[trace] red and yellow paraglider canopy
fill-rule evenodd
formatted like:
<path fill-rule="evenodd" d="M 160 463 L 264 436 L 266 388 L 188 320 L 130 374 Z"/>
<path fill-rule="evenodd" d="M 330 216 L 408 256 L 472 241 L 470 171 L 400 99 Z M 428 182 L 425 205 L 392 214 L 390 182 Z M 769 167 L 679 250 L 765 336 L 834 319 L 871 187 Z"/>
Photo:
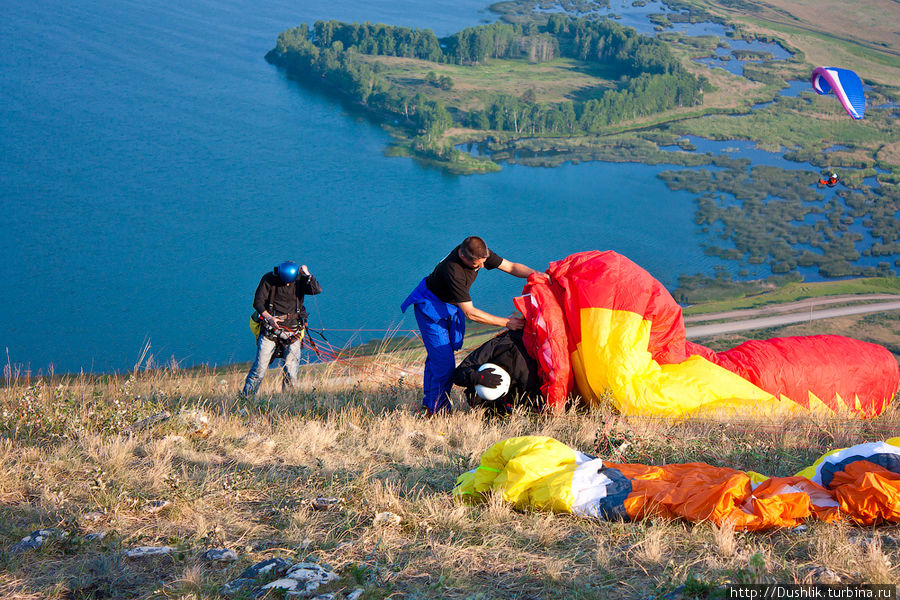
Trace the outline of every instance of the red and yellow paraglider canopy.
<path fill-rule="evenodd" d="M 878 415 L 888 406 L 898 389 L 898 363 L 890 352 L 881 346 L 841 336 L 825 335 L 750 341 L 721 353 L 688 341 L 680 307 L 661 283 L 626 257 L 611 251 L 577 253 L 548 266 L 549 279 L 532 275 L 516 305 L 526 318 L 524 337 L 529 352 L 538 362 L 543 382 L 542 392 L 550 407 L 563 407 L 570 393 L 592 402 L 608 397 L 622 413 L 674 417 L 721 414 L 759 415 L 811 412 L 826 414 L 844 413 L 865 417 Z"/>

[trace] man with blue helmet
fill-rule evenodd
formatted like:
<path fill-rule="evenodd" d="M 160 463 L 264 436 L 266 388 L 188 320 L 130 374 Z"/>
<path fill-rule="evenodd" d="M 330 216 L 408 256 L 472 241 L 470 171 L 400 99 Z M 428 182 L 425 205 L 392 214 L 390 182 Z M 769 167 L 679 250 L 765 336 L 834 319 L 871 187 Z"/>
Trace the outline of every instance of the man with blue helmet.
<path fill-rule="evenodd" d="M 306 265 L 300 265 L 291 261 L 285 261 L 263 276 L 256 289 L 253 306 L 259 316 L 261 327 L 257 342 L 256 358 L 246 378 L 241 395 L 247 397 L 255 395 L 274 355 L 279 348 L 283 349 L 284 359 L 282 389 L 296 385 L 302 342 L 305 330 L 306 314 L 303 296 L 320 294 L 322 290 L 315 277 L 311 275 Z"/>

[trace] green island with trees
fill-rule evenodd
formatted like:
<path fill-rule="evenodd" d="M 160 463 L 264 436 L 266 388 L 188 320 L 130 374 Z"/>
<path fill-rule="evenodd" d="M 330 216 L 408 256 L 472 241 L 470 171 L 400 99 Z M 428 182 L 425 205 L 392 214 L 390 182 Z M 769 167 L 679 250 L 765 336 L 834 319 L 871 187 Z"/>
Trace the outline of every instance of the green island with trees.
<path fill-rule="evenodd" d="M 430 30 L 377 24 L 321 21 L 283 31 L 266 58 L 298 81 L 336 94 L 376 119 L 396 137 L 388 154 L 412 157 L 459 174 L 499 171 L 501 162 L 546 166 L 590 160 L 688 166 L 659 174 L 670 188 L 697 194 L 695 222 L 708 241 L 704 246 L 706 253 L 745 264 L 768 264 L 775 275 L 794 275 L 799 267 L 814 268 L 825 278 L 893 276 L 900 263 L 900 128 L 894 109 L 869 111 L 862 122 L 846 118 L 834 97 L 818 96 L 811 89 L 793 97 L 779 95 L 789 81 L 806 79 L 813 66 L 794 42 L 795 32 L 761 28 L 752 22 L 726 19 L 713 0 L 665 0 L 675 12 L 650 16 L 658 35 L 644 36 L 607 18 L 591 17 L 591 12 L 609 6 L 604 0 L 563 0 L 552 7 L 580 16 L 546 12 L 548 6 L 535 0 L 516 0 L 491 6 L 504 20 L 439 38 Z M 695 151 L 690 136 L 719 140 L 751 140 L 761 149 L 782 153 L 787 160 L 808 163 L 818 170 L 841 169 L 841 188 L 825 198 L 815 187 L 820 171 L 750 165 L 748 160 Z M 729 56 L 716 52 L 728 44 L 716 35 L 690 36 L 668 30 L 672 22 L 712 22 L 731 26 L 728 37 L 778 43 L 792 54 L 788 59 L 773 60 L 770 52 L 734 49 Z M 900 67 L 893 58 L 824 33 L 817 44 L 833 44 L 842 51 L 864 52 L 865 65 Z M 870 106 L 897 104 L 900 90 L 881 79 L 864 77 Z M 762 61 L 745 64 L 742 76 L 697 64 L 703 58 Z M 884 258 L 873 265 L 857 264 L 862 257 Z M 459 149 L 478 145 L 478 155 Z M 743 7 L 739 1 L 721 5 Z"/>
<path fill-rule="evenodd" d="M 688 72 L 664 43 L 607 20 L 575 19 L 554 13 L 543 26 L 500 23 L 469 28 L 441 40 L 431 31 L 376 24 L 317 21 L 311 29 L 305 25 L 282 32 L 267 59 L 299 78 L 320 82 L 381 116 L 392 119 L 412 135 L 408 147 L 418 156 L 446 163 L 446 167 L 459 173 L 495 170 L 499 167 L 490 160 L 475 158 L 453 147 L 467 139 L 481 139 L 487 134 L 506 133 L 505 140 L 521 136 L 558 138 L 603 133 L 611 126 L 676 108 L 701 104 L 704 79 Z"/>

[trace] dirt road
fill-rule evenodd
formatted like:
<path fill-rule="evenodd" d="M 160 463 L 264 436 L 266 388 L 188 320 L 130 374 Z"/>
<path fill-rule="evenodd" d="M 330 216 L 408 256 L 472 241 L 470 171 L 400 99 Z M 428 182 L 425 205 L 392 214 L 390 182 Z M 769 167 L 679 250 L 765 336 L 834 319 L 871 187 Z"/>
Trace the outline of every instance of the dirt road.
<path fill-rule="evenodd" d="M 842 296 L 810 299 L 801 301 L 758 308 L 687 316 L 684 321 L 687 326 L 686 335 L 688 339 L 754 329 L 759 329 L 814 320 L 849 315 L 900 310 L 900 296 L 888 294 L 872 294 L 868 295 Z M 827 308 L 820 307 L 841 303 L 851 303 L 846 306 Z M 723 321 L 701 325 L 689 325 L 693 323 L 701 323 L 710 321 Z"/>

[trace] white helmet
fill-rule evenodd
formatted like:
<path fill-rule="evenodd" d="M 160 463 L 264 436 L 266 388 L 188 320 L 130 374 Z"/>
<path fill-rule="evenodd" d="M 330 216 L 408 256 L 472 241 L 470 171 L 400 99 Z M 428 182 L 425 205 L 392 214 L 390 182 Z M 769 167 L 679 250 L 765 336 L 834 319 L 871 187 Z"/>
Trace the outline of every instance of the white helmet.
<path fill-rule="evenodd" d="M 484 387 L 478 383 L 475 387 L 475 392 L 481 398 L 488 401 L 493 401 L 505 395 L 509 391 L 511 380 L 510 375 L 502 368 L 492 363 L 484 363 L 478 368 L 479 372 L 490 367 L 493 372 L 501 377 L 501 382 L 497 387 L 493 388 Z"/>

